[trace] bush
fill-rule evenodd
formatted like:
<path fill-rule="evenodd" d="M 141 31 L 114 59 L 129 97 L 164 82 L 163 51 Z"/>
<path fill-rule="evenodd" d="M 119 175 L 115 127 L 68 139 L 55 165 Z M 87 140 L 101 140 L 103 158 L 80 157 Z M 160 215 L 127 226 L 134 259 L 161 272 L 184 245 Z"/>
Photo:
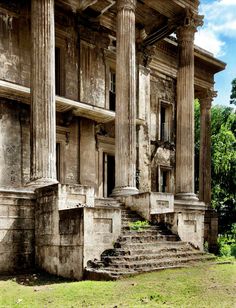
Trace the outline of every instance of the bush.
<path fill-rule="evenodd" d="M 220 256 L 229 257 L 231 256 L 231 249 L 230 245 L 226 244 L 223 244 L 220 248 Z"/>
<path fill-rule="evenodd" d="M 150 226 L 148 221 L 137 221 L 135 222 L 129 223 L 129 226 L 131 230 L 141 230 Z"/>
<path fill-rule="evenodd" d="M 218 238 L 219 252 L 220 256 L 227 257 L 234 256 L 236 259 L 236 245 L 235 234 L 228 234 L 224 235 L 220 235 Z"/>
<path fill-rule="evenodd" d="M 231 256 L 234 256 L 236 259 L 236 244 L 232 244 L 231 247 Z"/>

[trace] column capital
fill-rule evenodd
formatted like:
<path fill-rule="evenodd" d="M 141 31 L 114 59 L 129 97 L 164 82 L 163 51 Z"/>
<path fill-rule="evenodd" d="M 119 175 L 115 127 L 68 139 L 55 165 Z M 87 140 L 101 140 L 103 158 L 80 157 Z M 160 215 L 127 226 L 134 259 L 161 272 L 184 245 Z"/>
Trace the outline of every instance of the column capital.
<path fill-rule="evenodd" d="M 143 67 L 149 68 L 150 64 L 151 63 L 156 52 L 156 46 L 152 45 L 153 46 L 141 47 L 139 49 L 137 55 L 138 62 L 139 64 L 145 66 Z"/>
<path fill-rule="evenodd" d="M 197 26 L 198 27 L 203 25 L 203 15 L 198 15 L 194 13 L 189 9 L 186 9 L 186 12 L 184 18 L 183 23 L 177 30 L 177 32 L 176 32 L 179 43 L 183 42 L 184 41 L 193 42 L 194 38 L 194 35 L 197 30 Z"/>
<path fill-rule="evenodd" d="M 213 99 L 216 97 L 217 97 L 217 91 L 215 91 L 212 89 L 207 89 L 203 91 L 198 95 L 198 97 L 200 101 L 200 106 L 201 108 L 210 109 L 212 104 Z"/>
<path fill-rule="evenodd" d="M 136 0 L 117 0 L 117 10 L 118 12 L 122 10 L 130 10 L 135 11 L 136 7 Z"/>

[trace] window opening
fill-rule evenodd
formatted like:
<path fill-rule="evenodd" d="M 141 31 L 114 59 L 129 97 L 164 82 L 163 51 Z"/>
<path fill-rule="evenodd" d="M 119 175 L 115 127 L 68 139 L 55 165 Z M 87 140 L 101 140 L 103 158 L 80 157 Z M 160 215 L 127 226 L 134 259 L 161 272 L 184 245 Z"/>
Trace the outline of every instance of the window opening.
<path fill-rule="evenodd" d="M 56 95 L 61 95 L 61 63 L 61 51 L 59 47 L 55 47 L 55 89 Z"/>
<path fill-rule="evenodd" d="M 60 178 L 61 174 L 60 173 L 61 157 L 61 148 L 60 143 L 56 143 L 56 173 L 57 179 L 60 183 Z"/>
<path fill-rule="evenodd" d="M 160 139 L 163 141 L 169 141 L 170 139 L 170 121 L 169 123 L 170 113 L 171 109 L 168 107 L 164 107 L 166 106 L 161 105 L 160 120 Z"/>
<path fill-rule="evenodd" d="M 116 97 L 116 75 L 114 71 L 110 71 L 110 80 L 109 97 L 109 108 L 110 110 L 115 111 Z"/>

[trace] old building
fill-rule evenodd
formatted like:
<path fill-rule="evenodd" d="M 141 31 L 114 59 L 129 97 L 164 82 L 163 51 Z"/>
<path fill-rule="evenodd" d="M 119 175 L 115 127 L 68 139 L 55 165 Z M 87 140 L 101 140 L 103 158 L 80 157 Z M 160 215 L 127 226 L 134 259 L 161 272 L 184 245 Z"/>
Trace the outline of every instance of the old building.
<path fill-rule="evenodd" d="M 214 74 L 224 69 L 225 64 L 213 57 L 211 53 L 194 46 L 194 36 L 204 17 L 198 15 L 199 1 L 195 0 L 28 0 L 0 0 L 0 272 L 11 272 L 20 269 L 29 269 L 36 265 L 50 272 L 67 277 L 82 278 L 87 261 L 100 258 L 104 250 L 111 249 L 124 229 L 124 216 L 131 218 L 134 213 L 147 220 L 165 224 L 180 242 L 189 242 L 202 251 L 204 240 L 213 248 L 217 229 L 217 221 L 211 208 L 210 141 L 210 108 L 214 95 Z M 194 191 L 194 98 L 199 98 L 201 106 L 200 194 Z M 125 212 L 125 206 L 136 212 Z"/>

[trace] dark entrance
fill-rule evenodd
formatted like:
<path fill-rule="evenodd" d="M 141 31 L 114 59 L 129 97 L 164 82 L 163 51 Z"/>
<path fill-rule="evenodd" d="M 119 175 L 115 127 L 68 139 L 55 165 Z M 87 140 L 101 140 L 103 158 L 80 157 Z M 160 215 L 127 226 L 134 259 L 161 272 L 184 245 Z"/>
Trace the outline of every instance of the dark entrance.
<path fill-rule="evenodd" d="M 115 186 L 115 157 L 112 155 L 111 155 L 104 153 L 104 164 L 103 168 L 104 172 L 103 171 L 104 177 L 104 197 L 109 197 L 111 194 Z"/>

